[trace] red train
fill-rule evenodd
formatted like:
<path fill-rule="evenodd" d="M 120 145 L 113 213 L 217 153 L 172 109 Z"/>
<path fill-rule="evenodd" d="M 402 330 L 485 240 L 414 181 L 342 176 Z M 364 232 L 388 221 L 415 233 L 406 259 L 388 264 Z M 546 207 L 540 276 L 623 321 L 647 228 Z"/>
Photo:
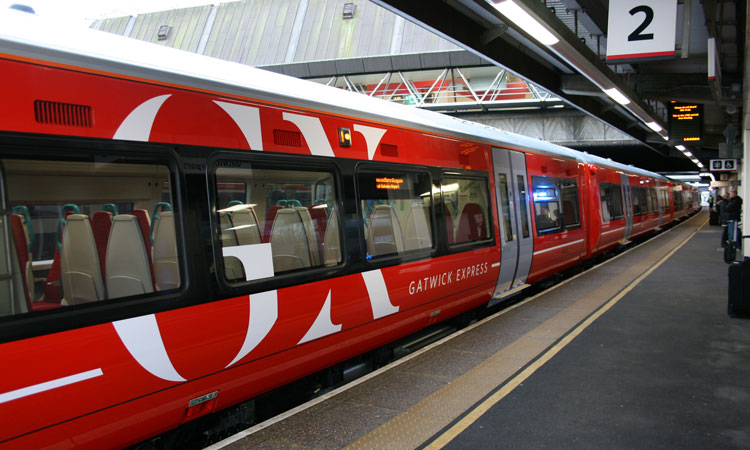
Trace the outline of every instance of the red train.
<path fill-rule="evenodd" d="M 699 207 L 695 190 L 655 174 L 536 140 L 471 123 L 233 64 L 93 31 L 63 29 L 24 13 L 0 12 L 0 66 L 3 106 L 0 110 L 0 156 L 3 211 L 0 311 L 0 445 L 10 448 L 120 447 L 133 444 L 192 420 L 246 400 L 481 305 L 499 301 L 528 285 L 676 220 Z"/>

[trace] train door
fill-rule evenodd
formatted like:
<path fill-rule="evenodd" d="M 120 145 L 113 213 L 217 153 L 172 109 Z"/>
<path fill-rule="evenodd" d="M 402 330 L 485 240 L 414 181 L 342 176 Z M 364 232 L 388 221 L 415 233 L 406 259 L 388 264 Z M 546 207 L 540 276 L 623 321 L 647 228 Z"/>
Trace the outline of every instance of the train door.
<path fill-rule="evenodd" d="M 633 227 L 633 222 L 634 214 L 633 216 L 632 198 L 631 194 L 632 190 L 630 183 L 629 176 L 625 174 L 621 174 L 622 192 L 624 200 L 626 225 L 623 240 L 628 241 L 632 233 Z"/>
<path fill-rule="evenodd" d="M 496 197 L 498 204 L 501 245 L 501 263 L 499 275 L 491 305 L 527 286 L 525 282 L 529 272 L 533 250 L 533 238 L 531 232 L 531 224 L 529 202 L 529 190 L 525 156 L 522 152 L 494 148 L 492 150 Z"/>

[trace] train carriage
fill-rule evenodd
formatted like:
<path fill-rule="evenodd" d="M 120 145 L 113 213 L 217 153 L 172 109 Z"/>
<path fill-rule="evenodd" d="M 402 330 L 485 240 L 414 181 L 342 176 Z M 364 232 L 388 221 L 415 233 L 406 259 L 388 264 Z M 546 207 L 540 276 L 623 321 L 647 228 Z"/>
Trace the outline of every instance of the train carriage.
<path fill-rule="evenodd" d="M 5 363 L 0 392 L 0 444 L 14 449 L 52 446 L 119 447 L 133 444 L 326 368 L 468 310 L 509 297 L 523 288 L 690 212 L 690 187 L 671 183 L 659 175 L 495 129 L 245 67 L 88 30 L 69 30 L 28 15 L 10 11 L 0 13 L 0 66 L 4 107 L 0 111 L 0 155 L 3 209 L 0 290 L 0 357 Z"/>

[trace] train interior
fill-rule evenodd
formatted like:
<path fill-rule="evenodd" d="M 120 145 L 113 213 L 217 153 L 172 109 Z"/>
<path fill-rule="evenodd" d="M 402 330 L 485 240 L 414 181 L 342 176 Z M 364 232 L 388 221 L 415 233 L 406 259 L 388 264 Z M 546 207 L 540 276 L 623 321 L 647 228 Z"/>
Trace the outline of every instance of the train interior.
<path fill-rule="evenodd" d="M 179 253 L 175 222 L 175 191 L 169 169 L 164 163 L 100 156 L 86 160 L 69 161 L 2 159 L 5 205 L 2 271 L 6 275 L 0 284 L 7 293 L 0 302 L 0 317 L 15 314 L 176 289 L 180 286 Z M 269 244 L 273 270 L 265 277 L 310 268 L 335 266 L 343 261 L 339 191 L 333 173 L 324 169 L 278 168 L 234 161 L 217 165 L 215 180 L 217 237 L 223 248 Z M 488 182 L 485 178 L 448 174 L 435 184 L 427 171 L 394 168 L 386 170 L 375 167 L 357 172 L 357 200 L 361 216 L 361 234 L 367 259 L 406 254 L 429 254 L 443 235 L 448 246 L 484 240 L 491 238 L 491 207 Z M 532 176 L 533 206 L 538 234 L 581 226 L 576 180 Z M 631 191 L 633 216 L 657 211 L 667 198 L 668 190 L 634 186 Z M 600 187 L 603 221 L 614 220 L 624 215 L 622 185 L 602 182 Z M 257 279 L 236 257 L 224 255 L 224 275 L 229 282 Z M 689 191 L 673 190 L 675 211 L 690 204 Z M 436 234 L 435 215 L 441 214 L 444 231 Z"/>
<path fill-rule="evenodd" d="M 2 163 L 4 175 L 6 214 L 3 221 L 4 229 L 2 271 L 6 276 L 1 286 L 6 293 L 0 303 L 0 316 L 9 315 L 175 289 L 180 285 L 173 204 L 174 200 L 169 169 L 164 165 L 145 163 L 123 163 L 117 158 L 99 158 L 88 161 L 51 161 L 4 159 Z"/>
<path fill-rule="evenodd" d="M 270 243 L 274 274 L 317 267 L 334 266 L 342 262 L 339 205 L 333 174 L 325 171 L 303 170 L 284 170 L 250 166 L 246 167 L 219 167 L 216 172 L 218 214 L 222 248 Z M 445 178 L 441 189 L 433 186 L 428 173 L 415 171 L 365 171 L 358 173 L 358 195 L 364 245 L 368 259 L 432 250 L 434 246 L 433 198 L 442 192 L 449 243 L 460 243 L 488 239 L 490 235 L 490 216 L 486 180 L 466 178 Z M 248 273 L 238 257 L 224 256 L 224 276 L 231 281 L 251 280 L 257 277 Z"/>

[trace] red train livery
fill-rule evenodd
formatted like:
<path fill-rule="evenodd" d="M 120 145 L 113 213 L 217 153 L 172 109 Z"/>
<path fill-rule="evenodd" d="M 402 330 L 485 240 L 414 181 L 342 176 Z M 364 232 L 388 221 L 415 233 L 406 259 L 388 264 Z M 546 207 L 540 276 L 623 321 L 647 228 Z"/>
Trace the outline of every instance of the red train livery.
<path fill-rule="evenodd" d="M 0 271 L 0 360 L 4 361 L 0 389 L 0 443 L 7 448 L 121 447 L 147 439 L 201 416 L 236 404 L 476 307 L 506 298 L 530 284 L 683 217 L 698 207 L 696 191 L 659 175 L 480 125 L 254 69 L 89 30 L 66 30 L 32 16 L 9 11 L 0 14 L 0 66 L 3 106 L 0 110 L 0 159 L 2 183 L 2 244 Z"/>

